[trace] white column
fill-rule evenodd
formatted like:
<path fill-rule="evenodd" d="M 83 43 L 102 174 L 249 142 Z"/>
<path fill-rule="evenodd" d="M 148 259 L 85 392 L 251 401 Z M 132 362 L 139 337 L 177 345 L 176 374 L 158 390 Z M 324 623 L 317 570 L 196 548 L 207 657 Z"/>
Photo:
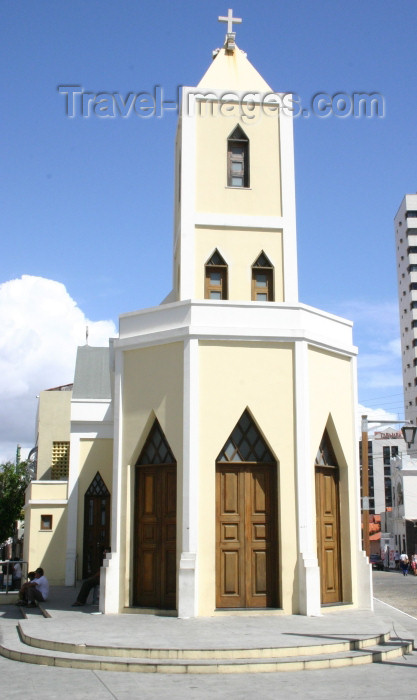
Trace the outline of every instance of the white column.
<path fill-rule="evenodd" d="M 70 586 L 75 585 L 76 570 L 77 542 L 78 506 L 78 491 L 79 461 L 80 439 L 78 434 L 73 434 L 71 429 L 70 446 L 70 460 L 68 486 L 67 527 L 66 560 L 65 571 L 65 585 Z M 81 569 L 81 561 L 78 564 L 78 577 L 80 577 Z"/>
<path fill-rule="evenodd" d="M 180 182 L 181 192 L 180 215 L 181 219 L 180 242 L 180 278 L 179 299 L 183 300 L 195 298 L 195 263 L 194 256 L 195 234 L 195 191 L 196 169 L 196 119 L 195 114 L 189 112 L 189 94 L 193 89 L 184 87 L 182 91 L 182 116 L 181 139 L 181 163 Z"/>
<path fill-rule="evenodd" d="M 355 459 L 354 470 L 350 472 L 351 476 L 348 478 L 355 478 L 354 491 L 354 505 L 350 507 L 349 518 L 355 518 L 356 528 L 356 537 L 353 543 L 353 556 L 355 556 L 357 561 L 357 568 L 352 564 L 352 571 L 357 571 L 357 579 L 352 581 L 353 598 L 357 597 L 357 604 L 360 609 L 369 609 L 373 610 L 373 589 L 372 568 L 369 564 L 368 558 L 362 549 L 361 506 L 359 452 L 355 449 Z M 358 404 L 357 375 L 357 359 L 355 355 L 351 360 L 352 381 L 353 389 L 353 405 L 355 408 Z M 359 445 L 360 433 L 356 418 L 355 409 L 353 413 L 352 419 L 354 427 L 355 445 Z"/>
<path fill-rule="evenodd" d="M 321 615 L 320 590 L 320 572 L 318 564 L 316 544 L 316 515 L 312 495 L 315 491 L 314 470 L 311 460 L 310 447 L 310 416 L 308 356 L 308 343 L 304 342 L 295 342 L 295 407 L 297 503 L 298 540 L 299 544 L 298 559 L 299 585 L 299 610 L 302 615 Z"/>
<path fill-rule="evenodd" d="M 280 114 L 280 143 L 281 177 L 282 213 L 283 221 L 283 259 L 284 281 L 284 301 L 288 303 L 298 303 L 298 277 L 296 231 L 295 175 L 294 162 L 293 117 L 281 109 Z"/>
<path fill-rule="evenodd" d="M 123 424 L 122 405 L 123 367 L 123 351 L 115 348 L 114 399 L 114 434 L 113 457 L 113 475 L 111 505 L 111 553 L 108 554 L 101 570 L 100 583 L 100 612 L 119 614 L 121 605 L 120 600 L 120 557 L 121 535 L 121 522 L 124 512 L 122 505 L 122 444 Z"/>
<path fill-rule="evenodd" d="M 197 562 L 198 530 L 198 475 L 199 465 L 198 444 L 199 400 L 198 377 L 198 340 L 194 339 L 184 341 L 184 388 L 183 411 L 183 462 L 182 485 L 182 500 L 183 508 L 181 516 L 182 538 L 182 548 L 179 571 L 178 613 L 179 618 L 188 618 L 197 616 L 198 610 L 198 585 Z"/>

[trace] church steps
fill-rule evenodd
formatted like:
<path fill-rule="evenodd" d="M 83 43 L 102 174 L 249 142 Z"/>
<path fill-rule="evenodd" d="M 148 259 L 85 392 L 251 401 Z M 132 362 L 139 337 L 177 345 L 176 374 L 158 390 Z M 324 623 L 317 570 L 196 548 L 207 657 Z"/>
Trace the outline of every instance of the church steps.
<path fill-rule="evenodd" d="M 0 647 L 0 653 L 7 658 L 21 662 L 51 666 L 94 670 L 147 673 L 194 674 L 222 674 L 290 671 L 335 668 L 386 661 L 412 652 L 412 644 L 406 641 L 386 639 L 386 634 L 380 644 L 375 643 L 375 638 L 364 639 L 348 643 L 353 644 L 353 648 L 341 649 L 340 643 L 313 646 L 275 649 L 227 650 L 195 650 L 201 657 L 187 658 L 182 654 L 189 654 L 190 650 L 170 650 L 158 649 L 152 650 L 116 649 L 112 647 L 101 648 L 102 655 L 86 653 L 86 648 L 81 645 L 66 645 L 73 648 L 72 652 L 62 650 L 63 643 L 55 643 L 60 649 L 33 647 L 33 642 L 42 643 L 46 640 L 36 640 L 23 635 L 19 639 L 15 629 L 6 634 Z M 139 656 L 143 651 L 162 654 L 156 658 Z M 232 657 L 230 652 L 247 653 L 247 657 Z M 127 651 L 133 654 L 128 657 L 119 654 Z M 168 655 L 173 652 L 178 655 L 175 659 Z M 54 646 L 53 642 L 48 642 L 48 646 Z M 211 654 L 220 654 L 216 658 Z"/>
<path fill-rule="evenodd" d="M 332 654 L 363 649 L 369 647 L 383 644 L 388 642 L 390 638 L 389 632 L 360 639 L 342 640 L 317 644 L 275 647 L 237 648 L 199 648 L 188 649 L 170 648 L 147 648 L 80 644 L 44 639 L 26 634 L 19 624 L 19 635 L 23 642 L 29 646 L 44 649 L 69 653 L 98 656 L 106 656 L 147 659 L 171 659 L 185 660 L 206 659 L 245 659 L 276 658 L 300 656 L 313 656 L 327 653 Z"/>

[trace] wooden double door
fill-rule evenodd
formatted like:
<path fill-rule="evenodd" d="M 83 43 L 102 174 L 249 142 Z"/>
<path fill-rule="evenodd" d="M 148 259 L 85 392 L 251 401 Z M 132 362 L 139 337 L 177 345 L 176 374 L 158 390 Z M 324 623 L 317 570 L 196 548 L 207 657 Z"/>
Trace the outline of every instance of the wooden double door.
<path fill-rule="evenodd" d="M 316 496 L 316 512 L 317 534 L 318 557 L 320 569 L 321 585 L 321 603 L 326 604 L 336 603 L 342 601 L 341 566 L 340 537 L 339 492 L 339 471 L 337 467 L 327 466 L 316 466 L 315 476 Z"/>
<path fill-rule="evenodd" d="M 216 607 L 221 608 L 255 608 L 276 607 L 278 603 L 278 562 L 276 522 L 277 500 L 276 465 L 250 464 L 241 464 L 234 466 L 227 464 L 217 464 L 216 469 Z"/>
<path fill-rule="evenodd" d="M 102 565 L 103 557 L 103 550 L 109 547 L 110 539 L 110 493 L 98 471 L 86 493 L 84 499 L 84 518 L 82 578 L 88 578 L 97 572 Z"/>
<path fill-rule="evenodd" d="M 159 464 L 161 465 L 136 466 L 135 495 L 136 511 L 135 515 L 134 574 L 133 604 L 139 606 L 166 609 L 175 609 L 176 603 L 176 464 Z"/>

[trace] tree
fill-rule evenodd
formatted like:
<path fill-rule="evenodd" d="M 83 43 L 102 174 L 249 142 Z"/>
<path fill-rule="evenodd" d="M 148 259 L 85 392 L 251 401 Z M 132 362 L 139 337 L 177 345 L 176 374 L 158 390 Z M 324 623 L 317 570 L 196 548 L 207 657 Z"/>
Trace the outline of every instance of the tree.
<path fill-rule="evenodd" d="M 22 518 L 22 510 L 25 498 L 25 491 L 30 479 L 27 468 L 26 462 L 22 462 L 17 465 L 9 462 L 0 465 L 0 544 L 13 535 L 16 521 Z"/>

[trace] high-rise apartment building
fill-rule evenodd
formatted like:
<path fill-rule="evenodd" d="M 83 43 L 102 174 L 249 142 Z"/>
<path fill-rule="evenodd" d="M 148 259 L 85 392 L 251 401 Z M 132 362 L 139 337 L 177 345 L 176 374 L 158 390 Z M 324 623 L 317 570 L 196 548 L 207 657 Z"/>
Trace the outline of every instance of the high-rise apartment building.
<path fill-rule="evenodd" d="M 417 425 L 417 194 L 406 194 L 394 219 L 395 229 L 399 303 L 402 363 L 405 412 L 406 419 Z"/>

